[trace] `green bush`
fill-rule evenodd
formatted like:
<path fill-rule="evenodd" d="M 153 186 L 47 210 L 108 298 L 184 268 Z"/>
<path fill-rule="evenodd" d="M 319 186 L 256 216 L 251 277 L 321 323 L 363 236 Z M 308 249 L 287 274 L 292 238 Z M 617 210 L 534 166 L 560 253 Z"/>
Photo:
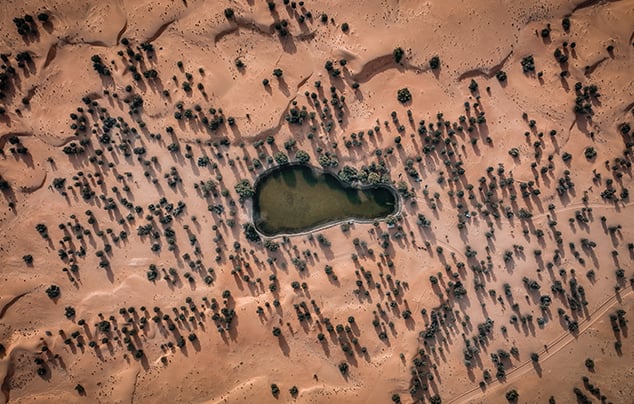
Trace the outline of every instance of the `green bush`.
<path fill-rule="evenodd" d="M 235 185 L 235 189 L 238 195 L 242 198 L 249 198 L 253 196 L 254 195 L 254 191 L 250 183 L 247 179 L 242 179 Z"/>
<path fill-rule="evenodd" d="M 393 56 L 395 63 L 400 63 L 405 54 L 404 50 L 400 47 L 396 47 L 393 52 Z"/>
<path fill-rule="evenodd" d="M 405 104 L 411 101 L 412 100 L 412 96 L 408 88 L 402 88 L 397 91 L 397 98 L 400 103 Z"/>

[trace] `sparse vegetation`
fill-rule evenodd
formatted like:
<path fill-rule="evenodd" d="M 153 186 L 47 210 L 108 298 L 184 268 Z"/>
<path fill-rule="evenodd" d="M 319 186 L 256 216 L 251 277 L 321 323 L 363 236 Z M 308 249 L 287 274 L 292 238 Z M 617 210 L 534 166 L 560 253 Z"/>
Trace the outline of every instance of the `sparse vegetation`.
<path fill-rule="evenodd" d="M 134 19 L 143 9 L 111 13 L 96 26 L 92 9 L 83 32 L 66 32 L 78 23 L 76 15 L 58 7 L 20 8 L 20 15 L 5 17 L 5 48 L 0 55 L 0 217 L 3 278 L 2 321 L 15 337 L 0 345 L 0 358 L 9 365 L 2 391 L 7 398 L 31 397 L 38 388 L 47 398 L 54 385 L 94 401 L 112 399 L 107 374 L 114 363 L 122 373 L 142 369 L 134 389 L 146 389 L 145 373 L 164 387 L 153 392 L 155 400 L 166 401 L 165 392 L 178 390 L 179 400 L 192 402 L 230 396 L 242 385 L 253 398 L 268 388 L 278 401 L 310 400 L 314 385 L 341 384 L 330 398 L 339 401 L 352 386 L 359 401 L 439 403 L 454 400 L 533 402 L 537 396 L 523 382 L 539 379 L 541 400 L 554 392 L 546 377 L 555 355 L 577 379 L 563 378 L 557 386 L 557 400 L 618 402 L 630 399 L 613 387 L 627 384 L 626 374 L 606 370 L 621 369 L 631 357 L 629 297 L 634 282 L 630 214 L 633 111 L 622 73 L 630 63 L 623 19 L 591 18 L 621 10 L 616 2 L 584 4 L 563 19 L 550 8 L 513 5 L 514 21 L 499 21 L 484 47 L 470 46 L 497 18 L 495 7 L 479 5 L 480 17 L 454 6 L 450 36 L 445 21 L 422 21 L 426 11 L 395 14 L 391 7 L 359 13 L 335 2 L 324 11 L 308 1 L 266 0 L 266 6 L 234 2 L 221 6 L 184 2 L 158 23 L 152 11 L 143 15 L 154 32 L 145 32 Z M 270 377 L 251 383 L 229 375 L 225 358 L 231 357 L 236 376 L 246 366 L 276 363 Z M 194 362 L 214 358 L 218 365 L 204 375 L 181 371 Z M 319 208 L 326 212 L 310 226 L 297 226 L 293 221 Z M 267 178 L 284 185 L 268 196 L 264 193 Z M 496 42 L 513 37 L 513 53 Z M 185 375 L 195 388 L 177 389 Z M 458 37 L 464 42 L 458 54 L 451 49 Z M 610 38 L 593 38 L 596 32 L 611 32 Z M 416 23 L 432 27 L 418 34 Z M 282 225 L 270 232 L 274 216 Z M 387 374 L 397 363 L 402 373 Z M 341 199 L 323 191 L 337 189 Z M 417 33 L 397 40 L 400 32 Z"/>

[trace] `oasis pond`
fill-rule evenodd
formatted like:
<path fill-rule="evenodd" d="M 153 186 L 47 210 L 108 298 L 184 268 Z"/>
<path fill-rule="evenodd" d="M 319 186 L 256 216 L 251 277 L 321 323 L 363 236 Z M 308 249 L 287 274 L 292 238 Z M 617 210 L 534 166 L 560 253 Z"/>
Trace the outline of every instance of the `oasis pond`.
<path fill-rule="evenodd" d="M 297 233 L 309 231 L 328 224 L 352 220 L 367 221 L 384 218 L 397 212 L 398 206 L 398 195 L 394 188 L 382 184 L 357 188 L 341 181 L 336 175 L 302 164 L 290 164 L 274 168 L 262 174 L 255 184 L 255 194 L 253 198 L 253 221 L 258 231 L 266 236 Z"/>

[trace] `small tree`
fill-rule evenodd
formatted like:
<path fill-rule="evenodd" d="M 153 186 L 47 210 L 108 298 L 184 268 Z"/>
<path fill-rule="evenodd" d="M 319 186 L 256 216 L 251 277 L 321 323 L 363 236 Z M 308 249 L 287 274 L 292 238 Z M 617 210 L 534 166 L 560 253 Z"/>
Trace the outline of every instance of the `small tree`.
<path fill-rule="evenodd" d="M 476 92 L 478 88 L 478 83 L 473 79 L 472 79 L 469 85 L 469 90 L 472 92 Z"/>
<path fill-rule="evenodd" d="M 235 189 L 237 193 L 240 197 L 244 199 L 252 197 L 255 193 L 250 183 L 247 179 L 242 179 L 235 185 Z"/>
<path fill-rule="evenodd" d="M 65 316 L 67 319 L 71 319 L 74 317 L 75 317 L 76 312 L 74 308 L 70 306 L 66 306 L 68 307 L 65 307 Z"/>
<path fill-rule="evenodd" d="M 99 55 L 94 55 L 90 58 L 93 63 L 93 69 L 103 76 L 110 76 L 110 72 L 106 65 L 103 62 Z"/>
<path fill-rule="evenodd" d="M 412 96 L 408 88 L 402 88 L 397 91 L 397 98 L 400 103 L 405 104 L 411 101 L 412 100 Z"/>
<path fill-rule="evenodd" d="M 274 158 L 277 163 L 277 164 L 282 165 L 287 164 L 289 160 L 287 155 L 283 152 L 281 151 L 279 151 L 274 154 Z"/>
<path fill-rule="evenodd" d="M 436 394 L 430 398 L 430 403 L 433 404 L 441 404 L 442 402 L 442 401 L 439 395 Z"/>
<path fill-rule="evenodd" d="M 393 52 L 393 56 L 395 63 L 400 63 L 405 54 L 404 50 L 400 47 L 396 47 Z"/>
<path fill-rule="evenodd" d="M 250 241 L 256 242 L 260 241 L 260 237 L 255 227 L 252 223 L 245 223 L 243 226 L 244 234 L 245 232 L 245 237 Z"/>
<path fill-rule="evenodd" d="M 56 285 L 52 285 L 47 288 L 46 290 L 46 294 L 47 294 L 49 298 L 54 299 L 60 296 L 61 292 L 60 288 Z"/>
<path fill-rule="evenodd" d="M 511 402 L 516 402 L 519 397 L 519 396 L 518 392 L 514 389 L 509 391 L 508 391 L 505 396 L 508 401 Z"/>
<path fill-rule="evenodd" d="M 437 56 L 433 56 L 429 61 L 429 65 L 432 70 L 435 70 L 439 68 L 440 66 L 440 58 Z"/>
<path fill-rule="evenodd" d="M 570 20 L 568 17 L 566 17 L 562 19 L 562 27 L 567 33 L 569 30 L 571 25 Z"/>
<path fill-rule="evenodd" d="M 301 150 L 298 150 L 295 155 L 296 160 L 301 163 L 303 164 L 307 164 L 308 163 L 310 159 L 310 155 L 305 151 Z"/>

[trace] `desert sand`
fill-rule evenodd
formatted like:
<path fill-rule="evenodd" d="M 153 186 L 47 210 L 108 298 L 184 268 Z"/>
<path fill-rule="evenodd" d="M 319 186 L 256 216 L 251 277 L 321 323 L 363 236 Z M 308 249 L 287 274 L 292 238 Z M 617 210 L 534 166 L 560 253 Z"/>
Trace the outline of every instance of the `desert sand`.
<path fill-rule="evenodd" d="M 3 1 L 0 5 L 0 386 L 0 402 L 181 403 L 324 402 L 377 403 L 634 402 L 634 348 L 630 323 L 634 309 L 634 210 L 630 199 L 634 94 L 634 0 L 607 1 L 329 1 L 235 0 Z M 249 188 L 263 171 L 287 159 L 294 161 L 299 150 L 307 153 L 313 166 L 323 166 L 337 175 L 346 167 L 376 173 L 366 177 L 398 188 L 402 206 L 398 215 L 370 223 L 339 224 L 294 235 L 266 238 L 243 231 L 253 214 Z M 247 192 L 236 184 L 246 179 Z"/>

